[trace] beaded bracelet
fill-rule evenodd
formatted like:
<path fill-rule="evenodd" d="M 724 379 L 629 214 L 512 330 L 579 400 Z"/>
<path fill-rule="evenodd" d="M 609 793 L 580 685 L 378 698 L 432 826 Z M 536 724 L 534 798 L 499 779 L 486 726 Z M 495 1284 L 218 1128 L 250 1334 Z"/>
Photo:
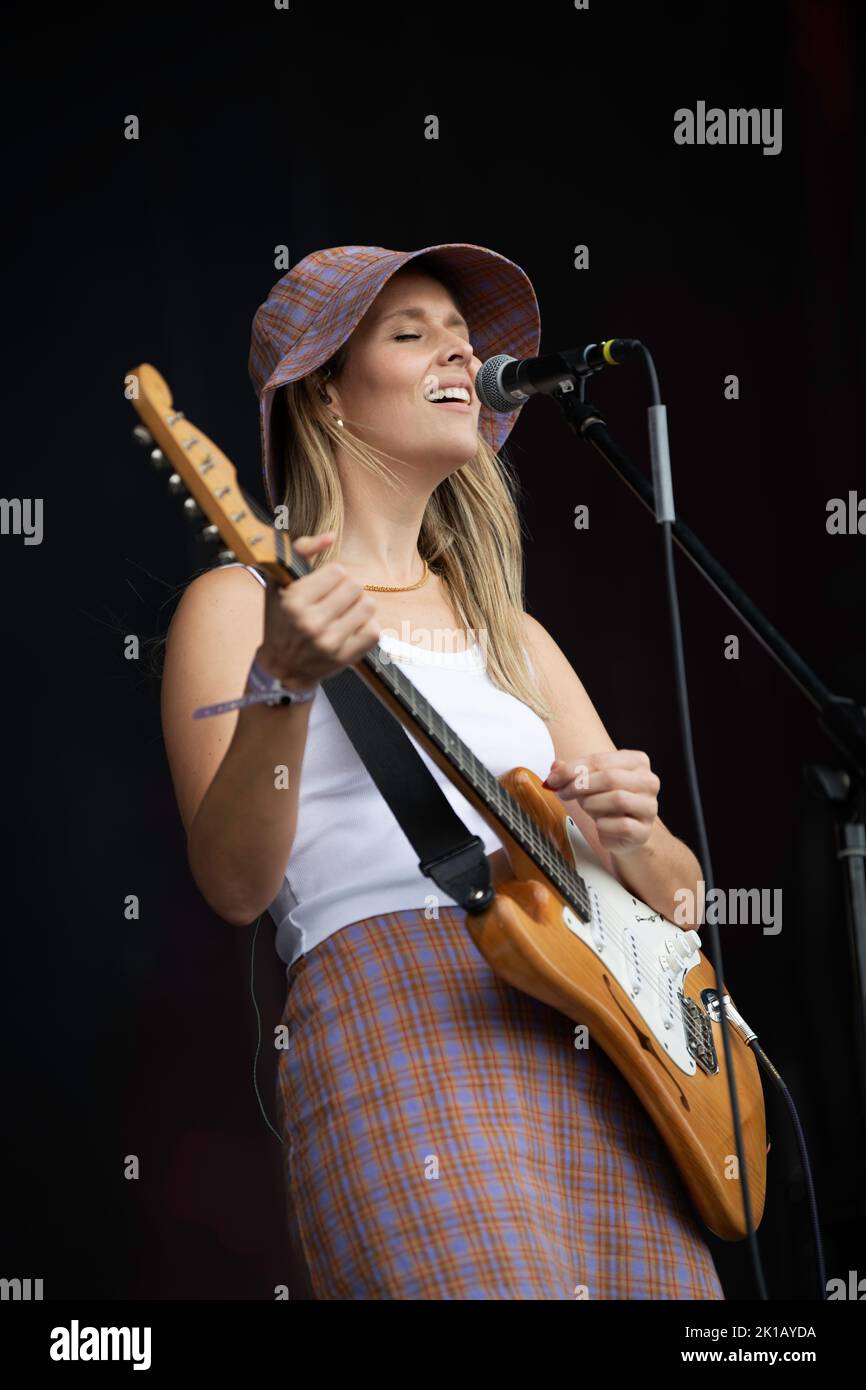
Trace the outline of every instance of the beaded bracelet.
<path fill-rule="evenodd" d="M 218 714 L 245 707 L 257 703 L 265 703 L 272 706 L 312 701 L 318 688 L 318 684 L 308 691 L 288 691 L 278 678 L 265 671 L 255 658 L 249 671 L 244 695 L 238 698 L 194 710 L 192 717 L 196 719 Z"/>

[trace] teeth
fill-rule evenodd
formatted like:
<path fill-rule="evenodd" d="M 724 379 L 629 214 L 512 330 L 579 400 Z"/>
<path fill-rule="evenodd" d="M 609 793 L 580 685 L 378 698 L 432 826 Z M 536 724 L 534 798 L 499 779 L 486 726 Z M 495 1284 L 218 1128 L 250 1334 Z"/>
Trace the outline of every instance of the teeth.
<path fill-rule="evenodd" d="M 427 393 L 427 399 L 430 401 L 439 401 L 447 399 L 463 401 L 465 403 L 470 403 L 470 399 L 468 391 L 462 387 L 450 387 L 443 390 L 439 390 Z"/>

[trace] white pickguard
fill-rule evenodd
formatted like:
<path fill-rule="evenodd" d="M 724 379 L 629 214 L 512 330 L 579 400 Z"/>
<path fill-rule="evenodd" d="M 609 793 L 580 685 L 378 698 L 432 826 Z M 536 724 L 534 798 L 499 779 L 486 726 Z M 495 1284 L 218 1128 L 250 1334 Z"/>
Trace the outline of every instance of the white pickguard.
<path fill-rule="evenodd" d="M 592 920 L 584 923 L 567 907 L 563 909 L 564 924 L 589 947 L 627 993 L 646 1026 L 673 1062 L 685 1073 L 693 1076 L 698 1065 L 688 1049 L 686 1026 L 679 998 L 687 972 L 699 963 L 699 934 L 672 924 L 625 889 L 601 865 L 571 816 L 565 823 L 575 866 L 587 885 L 592 903 Z"/>

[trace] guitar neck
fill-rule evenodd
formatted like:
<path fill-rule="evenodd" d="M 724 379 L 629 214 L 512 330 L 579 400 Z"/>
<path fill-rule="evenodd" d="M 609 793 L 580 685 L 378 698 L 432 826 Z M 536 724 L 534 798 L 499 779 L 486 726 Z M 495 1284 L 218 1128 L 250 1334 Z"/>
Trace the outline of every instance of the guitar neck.
<path fill-rule="evenodd" d="M 361 659 L 371 676 L 384 687 L 399 705 L 401 721 L 415 735 L 424 735 L 435 745 L 450 768 L 454 783 L 465 782 L 485 806 L 499 829 L 507 832 L 585 921 L 591 915 L 589 893 L 585 881 L 523 808 L 451 727 L 392 659 L 383 660 L 382 649 L 377 647 Z"/>

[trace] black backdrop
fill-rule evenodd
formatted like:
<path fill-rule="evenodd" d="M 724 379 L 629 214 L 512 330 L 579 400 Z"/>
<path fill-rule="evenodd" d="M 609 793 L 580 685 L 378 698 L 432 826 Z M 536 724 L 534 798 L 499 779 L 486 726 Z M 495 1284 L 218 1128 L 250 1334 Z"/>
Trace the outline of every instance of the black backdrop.
<path fill-rule="evenodd" d="M 178 404 L 235 459 L 244 485 L 260 494 L 257 405 L 245 370 L 251 316 L 277 277 L 273 248 L 286 243 L 293 263 L 315 248 L 356 242 L 411 250 L 451 239 L 494 247 L 527 270 L 540 298 L 544 352 L 618 334 L 641 337 L 653 349 L 668 409 L 677 510 L 832 689 L 866 700 L 866 537 L 827 535 L 826 501 L 863 486 L 863 367 L 859 309 L 863 212 L 857 168 L 863 22 L 854 4 L 630 5 L 594 0 L 584 13 L 563 2 L 512 13 L 481 5 L 436 14 L 401 6 L 268 5 L 113 8 L 104 22 L 43 8 L 7 27 L 6 188 L 14 193 L 5 295 L 4 495 L 45 498 L 42 545 L 3 535 L 5 771 L 5 1276 L 43 1277 L 46 1297 L 271 1298 L 277 1282 L 300 1288 L 287 1243 L 278 1146 L 252 1088 L 257 1019 L 250 993 L 252 929 L 234 930 L 210 914 L 191 881 L 160 736 L 157 684 L 123 656 L 123 636 L 164 632 L 178 589 L 201 560 L 179 514 L 129 438 L 135 415 L 123 394 L 124 373 L 146 359 L 166 376 Z M 803 765 L 837 760 L 805 700 L 682 557 L 678 569 L 698 764 L 718 885 L 784 889 L 782 933 L 730 925 L 722 932 L 730 987 L 793 1091 L 808 1132 L 832 1277 L 863 1267 L 862 1104 L 856 1086 L 850 966 L 828 814 L 804 789 Z M 575 439 L 553 401 L 524 410 L 508 446 L 525 488 L 528 606 L 568 653 L 617 745 L 646 748 L 661 779 L 666 823 L 694 846 L 677 725 L 658 527 L 593 451 Z M 770 1194 L 760 1240 L 774 1296 L 813 1296 L 813 1258 L 797 1156 L 783 1107 L 769 1094 Z M 783 148 L 676 146 L 673 111 L 697 104 L 783 109 Z M 637 367 L 599 377 L 590 390 L 622 444 L 646 467 L 646 378 Z M 264 921 L 257 940 L 255 989 L 266 1041 L 282 1004 L 283 975 Z M 728 1297 L 754 1296 L 746 1247 L 712 1243 Z M 273 1063 L 266 1045 L 258 1066 L 263 1106 L 273 1120 Z M 726 634 L 742 637 L 740 660 L 722 659 Z M 141 920 L 124 919 L 127 894 L 140 895 Z M 125 1155 L 139 1155 L 140 1180 L 124 1180 Z M 589 270 L 573 269 L 573 247 L 589 246 Z M 577 504 L 590 507 L 589 531 L 573 529 Z M 127 115 L 140 117 L 140 139 L 123 138 Z M 740 399 L 724 399 L 724 378 L 739 377 Z M 423 138 L 428 115 L 440 118 L 439 140 Z"/>

